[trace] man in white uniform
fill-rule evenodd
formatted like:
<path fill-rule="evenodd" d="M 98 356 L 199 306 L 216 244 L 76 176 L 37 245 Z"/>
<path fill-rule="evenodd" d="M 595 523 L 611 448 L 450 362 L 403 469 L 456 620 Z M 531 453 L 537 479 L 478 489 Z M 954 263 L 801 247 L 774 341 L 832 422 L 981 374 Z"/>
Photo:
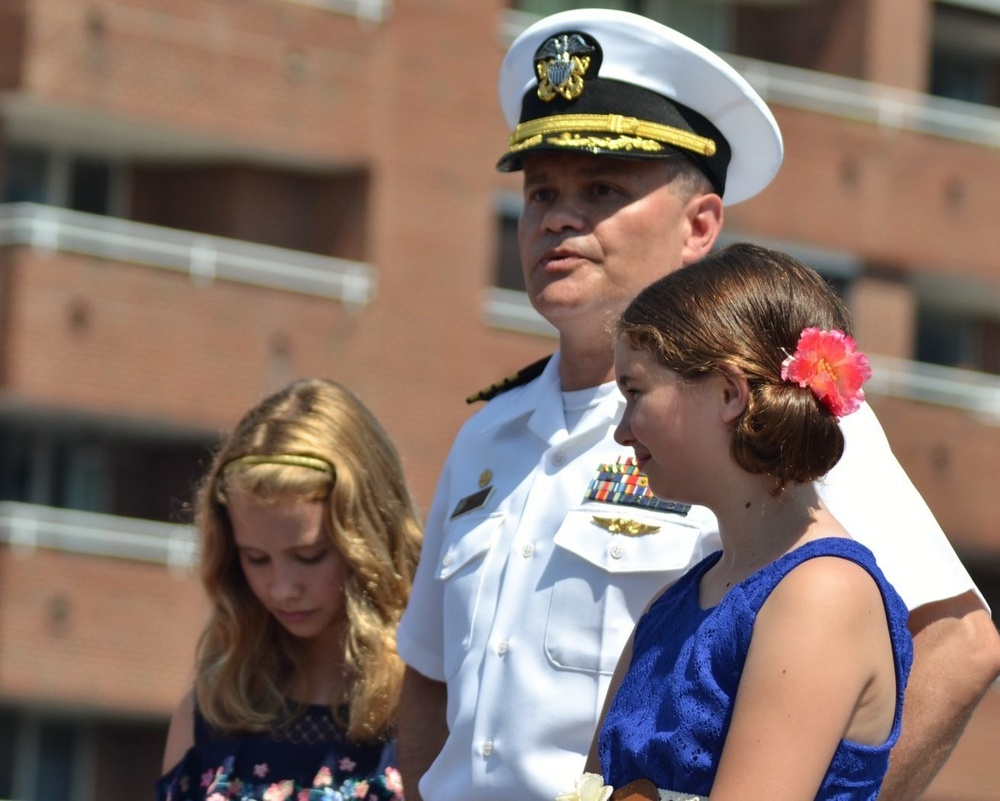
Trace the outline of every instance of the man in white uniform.
<path fill-rule="evenodd" d="M 500 74 L 501 101 L 513 134 L 498 169 L 524 171 L 524 205 L 518 235 L 527 288 L 534 307 L 560 331 L 559 350 L 553 357 L 486 393 L 489 403 L 462 428 L 444 468 L 427 523 L 423 555 L 397 644 L 407 668 L 399 728 L 400 758 L 409 801 L 550 801 L 580 774 L 622 645 L 651 596 L 717 546 L 715 521 L 707 510 L 654 498 L 613 432 L 625 402 L 615 387 L 609 322 L 631 297 L 654 279 L 709 252 L 722 225 L 722 204 L 744 200 L 765 188 L 781 164 L 782 144 L 777 125 L 763 102 L 734 70 L 697 43 L 644 18 L 620 12 L 581 10 L 554 15 L 531 26 L 511 45 Z M 917 652 L 901 742 L 882 798 L 914 798 L 944 761 L 975 704 L 1000 669 L 1000 642 L 981 597 L 926 506 L 897 463 L 872 412 L 867 407 L 844 420 L 846 455 L 828 479 L 826 502 L 845 526 L 874 551 L 883 569 L 909 604 Z"/>

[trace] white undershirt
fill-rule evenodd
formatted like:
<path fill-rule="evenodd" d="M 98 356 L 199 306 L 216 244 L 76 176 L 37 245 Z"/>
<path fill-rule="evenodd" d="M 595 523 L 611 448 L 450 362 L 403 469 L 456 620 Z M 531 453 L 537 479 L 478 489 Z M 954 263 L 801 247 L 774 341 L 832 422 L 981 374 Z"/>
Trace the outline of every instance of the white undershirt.
<path fill-rule="evenodd" d="M 615 382 L 609 382 L 598 386 L 572 391 L 562 391 L 563 408 L 567 434 L 571 435 L 583 419 L 587 412 L 597 407 L 611 395 L 619 391 Z"/>

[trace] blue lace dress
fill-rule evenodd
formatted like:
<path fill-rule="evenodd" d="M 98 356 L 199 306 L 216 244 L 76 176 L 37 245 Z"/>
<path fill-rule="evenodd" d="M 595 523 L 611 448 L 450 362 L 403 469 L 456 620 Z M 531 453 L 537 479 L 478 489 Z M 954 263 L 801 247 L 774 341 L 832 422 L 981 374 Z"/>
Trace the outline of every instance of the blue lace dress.
<path fill-rule="evenodd" d="M 195 709 L 194 744 L 176 766 L 155 783 L 157 801 L 287 801 L 403 801 L 402 785 L 396 764 L 394 743 L 359 745 L 348 743 L 341 728 L 336 724 L 328 707 L 314 704 L 304 714 L 278 730 L 262 735 L 231 736 L 212 728 Z"/>
<path fill-rule="evenodd" d="M 777 584 L 793 568 L 812 557 L 833 555 L 856 562 L 871 574 L 879 586 L 886 607 L 896 669 L 897 699 L 892 733 L 884 744 L 874 747 L 842 739 L 815 799 L 826 801 L 859 801 L 876 798 L 888 765 L 889 752 L 900 732 L 903 693 L 912 660 L 912 642 L 907 626 L 908 613 L 905 604 L 884 577 L 870 550 L 853 539 L 825 538 L 801 546 L 734 586 L 717 606 L 703 611 L 697 602 L 700 579 L 719 559 L 722 551 L 709 555 L 658 598 L 636 625 L 631 666 L 611 704 L 599 737 L 599 753 L 605 782 L 617 788 L 639 778 L 649 779 L 660 789 L 709 796 L 731 719 L 732 708 L 759 609 Z"/>

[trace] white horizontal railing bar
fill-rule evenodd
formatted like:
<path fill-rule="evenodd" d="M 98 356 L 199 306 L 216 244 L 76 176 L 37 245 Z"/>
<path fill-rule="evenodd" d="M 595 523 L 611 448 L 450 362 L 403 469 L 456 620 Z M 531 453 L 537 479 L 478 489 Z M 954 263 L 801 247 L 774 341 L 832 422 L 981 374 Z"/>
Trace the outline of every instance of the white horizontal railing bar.
<path fill-rule="evenodd" d="M 75 252 L 112 260 L 130 262 L 189 273 L 194 279 L 209 282 L 217 279 L 263 286 L 336 299 L 355 305 L 365 305 L 373 299 L 375 289 L 374 270 L 364 263 L 222 237 L 207 235 L 32 203 L 0 204 L 0 245 L 21 245 L 43 250 Z"/>
<path fill-rule="evenodd" d="M 1000 425 L 1000 376 L 882 356 L 870 356 L 873 374 L 866 386 L 870 393 L 943 405 L 968 411 L 980 416 L 993 425 Z"/>
<path fill-rule="evenodd" d="M 874 375 L 865 387 L 872 394 L 942 405 L 967 411 L 980 416 L 990 425 L 1000 425 L 1000 376 L 977 372 L 882 356 L 870 356 Z M 486 323 L 495 328 L 556 338 L 559 332 L 534 310 L 524 292 L 491 287 L 485 292 L 484 313 Z"/>
<path fill-rule="evenodd" d="M 390 15 L 392 8 L 392 0 L 285 0 L 287 1 L 312 6 L 355 17 L 368 22 L 380 23 Z"/>
<path fill-rule="evenodd" d="M 899 89 L 871 82 L 757 60 L 724 53 L 718 54 L 739 71 L 767 102 L 868 123 L 886 128 L 906 130 L 1000 148 L 1000 108 L 934 96 L 919 92 Z M 501 15 L 497 36 L 505 47 L 522 31 L 540 17 L 525 12 L 507 11 Z M 966 0 L 965 5 L 977 5 L 1000 10 L 1000 0 Z"/>
<path fill-rule="evenodd" d="M 864 122 L 884 128 L 906 130 L 1000 148 L 1000 108 L 930 95 L 924 93 L 890 87 L 866 81 L 728 55 L 723 55 L 768 102 Z"/>
<path fill-rule="evenodd" d="M 937 2 L 948 5 L 966 8 L 985 12 L 1000 15 L 1000 0 L 937 0 Z"/>
<path fill-rule="evenodd" d="M 173 568 L 186 569 L 195 563 L 197 548 L 195 532 L 192 527 L 83 511 L 61 509 L 12 501 L 2 501 L 0 505 L 0 542 L 6 542 L 15 550 L 30 551 L 38 547 L 102 556 L 161 563 Z"/>
<path fill-rule="evenodd" d="M 484 304 L 484 318 L 487 325 L 496 328 L 544 336 L 554 338 L 558 338 L 558 331 L 532 307 L 525 292 L 494 287 L 490 287 L 485 291 Z"/>

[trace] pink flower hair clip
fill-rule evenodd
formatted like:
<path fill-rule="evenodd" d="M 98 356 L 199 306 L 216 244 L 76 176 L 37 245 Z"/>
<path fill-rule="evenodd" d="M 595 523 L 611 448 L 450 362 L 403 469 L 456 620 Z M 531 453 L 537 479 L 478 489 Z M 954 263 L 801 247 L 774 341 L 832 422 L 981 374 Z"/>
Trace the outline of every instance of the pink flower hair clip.
<path fill-rule="evenodd" d="M 823 330 L 809 326 L 802 331 L 794 354 L 784 360 L 781 369 L 782 380 L 809 388 L 821 403 L 839 419 L 857 410 L 865 399 L 862 385 L 873 373 L 866 355 L 858 349 L 855 340 L 840 330 Z"/>

